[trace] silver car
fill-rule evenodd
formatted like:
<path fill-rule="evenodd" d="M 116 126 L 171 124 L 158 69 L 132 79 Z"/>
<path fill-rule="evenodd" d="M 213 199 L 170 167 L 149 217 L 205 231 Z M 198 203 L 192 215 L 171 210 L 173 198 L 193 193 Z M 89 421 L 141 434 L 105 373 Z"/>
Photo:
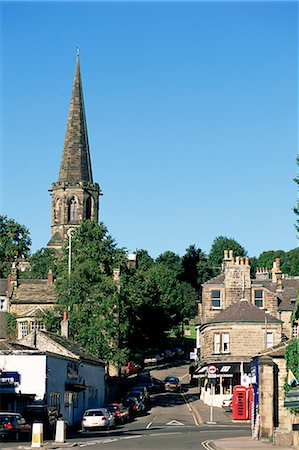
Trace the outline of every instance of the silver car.
<path fill-rule="evenodd" d="M 93 430 L 105 429 L 103 430 L 115 429 L 116 427 L 115 415 L 108 410 L 109 409 L 102 407 L 104 408 L 98 408 L 90 409 L 86 410 L 82 418 L 81 424 L 82 432 Z"/>

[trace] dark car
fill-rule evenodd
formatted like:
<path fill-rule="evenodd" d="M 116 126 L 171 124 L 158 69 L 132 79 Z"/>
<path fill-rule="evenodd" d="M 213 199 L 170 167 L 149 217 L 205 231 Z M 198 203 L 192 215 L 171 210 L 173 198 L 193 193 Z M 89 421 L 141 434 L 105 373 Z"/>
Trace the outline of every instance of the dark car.
<path fill-rule="evenodd" d="M 31 425 L 34 423 L 43 423 L 43 428 L 44 436 L 48 439 L 54 438 L 55 434 L 55 429 L 57 420 L 61 417 L 58 411 L 54 408 L 48 407 L 44 405 L 33 404 L 31 405 L 26 405 L 23 412 L 24 417 L 27 423 Z"/>
<path fill-rule="evenodd" d="M 136 398 L 133 398 L 132 397 L 124 399 L 123 404 L 124 408 L 126 408 L 128 412 L 129 416 L 129 420 L 133 420 L 137 414 L 138 407 L 138 403 Z"/>
<path fill-rule="evenodd" d="M 174 376 L 169 376 L 164 379 L 164 387 L 165 391 L 175 392 L 179 392 L 181 389 L 181 384 L 178 378 Z"/>
<path fill-rule="evenodd" d="M 139 392 L 141 393 L 143 397 L 145 402 L 149 401 L 150 397 L 148 390 L 145 385 L 141 385 L 137 384 L 139 385 L 133 386 L 131 387 L 130 392 Z"/>
<path fill-rule="evenodd" d="M 8 439 L 18 440 L 23 439 L 29 441 L 31 431 L 31 427 L 19 413 L 7 412 L 0 412 L 0 439 Z"/>

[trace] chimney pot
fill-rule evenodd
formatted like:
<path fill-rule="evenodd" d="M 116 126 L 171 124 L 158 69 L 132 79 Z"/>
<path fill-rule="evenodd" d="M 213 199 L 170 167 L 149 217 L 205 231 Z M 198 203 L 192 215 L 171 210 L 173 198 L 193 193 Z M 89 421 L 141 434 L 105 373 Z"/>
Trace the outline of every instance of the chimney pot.
<path fill-rule="evenodd" d="M 47 282 L 48 284 L 52 284 L 53 282 L 53 274 L 51 269 L 49 269 L 48 273 L 48 277 Z"/>

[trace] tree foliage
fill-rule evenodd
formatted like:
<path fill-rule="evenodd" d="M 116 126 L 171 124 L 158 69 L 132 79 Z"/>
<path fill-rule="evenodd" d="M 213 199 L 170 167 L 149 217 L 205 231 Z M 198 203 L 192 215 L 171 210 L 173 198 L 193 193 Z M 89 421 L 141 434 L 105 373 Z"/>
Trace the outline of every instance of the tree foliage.
<path fill-rule="evenodd" d="M 30 266 L 30 270 L 25 272 L 27 277 L 33 279 L 46 279 L 48 275 L 49 270 L 51 269 L 54 277 L 58 276 L 57 275 L 57 255 L 55 250 L 47 248 L 42 248 L 30 256 L 29 260 Z"/>
<path fill-rule="evenodd" d="M 124 264 L 126 257 L 123 250 L 118 248 L 115 242 L 108 232 L 105 226 L 92 221 L 85 221 L 78 230 L 73 233 L 72 242 L 71 275 L 68 274 L 68 248 L 64 247 L 64 255 L 59 265 L 59 275 L 57 281 L 58 303 L 58 309 L 61 314 L 63 310 L 69 311 L 69 333 L 71 338 L 79 343 L 89 352 L 105 361 L 119 362 L 122 358 L 121 351 L 113 344 L 118 344 L 120 328 L 125 328 L 126 322 L 119 305 L 118 285 L 112 280 L 113 268 Z"/>
<path fill-rule="evenodd" d="M 6 216 L 0 215 L 0 277 L 6 277 L 10 273 L 11 269 L 11 265 L 13 261 L 17 258 L 27 257 L 29 254 L 31 244 L 31 240 L 29 230 L 23 225 L 21 225 L 14 220 L 10 219 Z"/>

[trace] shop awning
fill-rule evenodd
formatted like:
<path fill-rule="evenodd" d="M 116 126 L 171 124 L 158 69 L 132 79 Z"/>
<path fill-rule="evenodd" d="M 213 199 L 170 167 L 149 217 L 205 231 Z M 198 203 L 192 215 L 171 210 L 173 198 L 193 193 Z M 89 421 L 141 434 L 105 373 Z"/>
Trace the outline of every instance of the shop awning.
<path fill-rule="evenodd" d="M 232 377 L 234 373 L 240 373 L 240 363 L 235 363 L 226 362 L 224 363 L 213 363 L 209 364 L 212 365 L 216 367 L 216 376 Z M 206 377 L 208 372 L 208 365 L 206 364 L 207 365 L 199 366 L 195 371 L 193 377 L 198 378 Z"/>
<path fill-rule="evenodd" d="M 68 391 L 73 392 L 77 392 L 85 390 L 87 386 L 85 385 L 73 383 L 65 383 L 65 390 Z"/>

